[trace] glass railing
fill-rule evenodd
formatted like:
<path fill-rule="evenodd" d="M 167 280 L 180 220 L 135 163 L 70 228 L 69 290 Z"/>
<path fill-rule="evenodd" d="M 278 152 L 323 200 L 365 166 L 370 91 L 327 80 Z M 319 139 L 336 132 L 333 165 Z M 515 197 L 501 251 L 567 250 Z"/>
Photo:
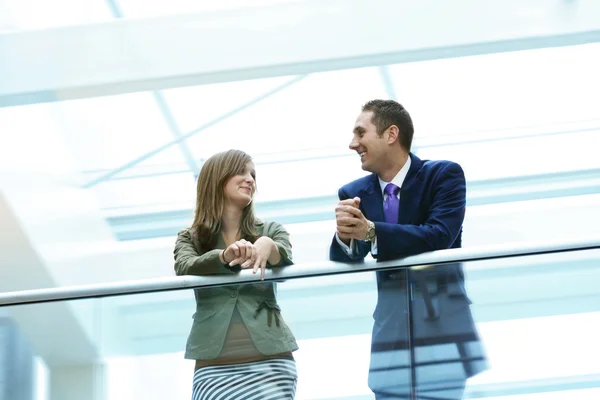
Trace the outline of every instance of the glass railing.
<path fill-rule="evenodd" d="M 600 398 L 600 347 L 596 346 L 600 323 L 600 237 L 584 241 L 521 244 L 518 248 L 486 247 L 440 251 L 378 264 L 372 260 L 353 265 L 326 262 L 296 265 L 268 272 L 262 283 L 250 271 L 231 276 L 193 277 L 169 277 L 164 279 L 4 293 L 0 295 L 0 399 L 25 400 L 109 399 L 114 400 L 191 399 L 195 362 L 183 357 L 191 326 L 214 315 L 216 305 L 196 310 L 194 295 L 209 297 L 218 292 L 235 299 L 251 286 L 265 289 L 277 284 L 278 307 L 257 308 L 257 320 L 276 330 L 288 326 L 300 348 L 293 353 L 297 369 L 296 399 L 374 399 L 373 390 L 400 399 L 595 399 Z"/>

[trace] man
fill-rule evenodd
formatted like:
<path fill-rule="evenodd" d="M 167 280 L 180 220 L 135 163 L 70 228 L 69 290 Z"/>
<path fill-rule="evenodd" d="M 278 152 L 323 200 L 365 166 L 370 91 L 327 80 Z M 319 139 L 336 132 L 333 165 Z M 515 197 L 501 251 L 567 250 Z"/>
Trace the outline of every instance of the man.
<path fill-rule="evenodd" d="M 340 202 L 335 210 L 337 229 L 330 248 L 330 260 L 345 262 L 361 262 L 369 252 L 378 260 L 390 260 L 430 251 L 460 247 L 466 200 L 466 184 L 462 168 L 455 162 L 421 160 L 410 152 L 414 130 L 410 114 L 398 103 L 391 100 L 372 100 L 364 105 L 355 123 L 350 149 L 359 153 L 362 169 L 373 173 L 345 185 L 339 191 Z M 460 263 L 418 269 L 377 272 L 378 295 L 372 337 L 369 385 L 377 400 L 406 399 L 462 399 L 466 379 L 486 369 L 484 354 L 470 312 L 470 303 L 464 287 L 464 276 Z"/>

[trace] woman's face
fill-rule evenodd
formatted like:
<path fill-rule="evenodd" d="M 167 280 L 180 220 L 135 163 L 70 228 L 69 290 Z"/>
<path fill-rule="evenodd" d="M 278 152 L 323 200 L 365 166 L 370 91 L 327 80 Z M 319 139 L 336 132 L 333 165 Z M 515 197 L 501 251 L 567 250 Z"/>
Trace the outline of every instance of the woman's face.
<path fill-rule="evenodd" d="M 244 208 L 250 204 L 253 198 L 255 191 L 255 170 L 253 162 L 249 162 L 246 167 L 243 173 L 230 177 L 225 185 L 224 191 L 226 200 L 230 203 L 239 206 L 240 208 Z"/>

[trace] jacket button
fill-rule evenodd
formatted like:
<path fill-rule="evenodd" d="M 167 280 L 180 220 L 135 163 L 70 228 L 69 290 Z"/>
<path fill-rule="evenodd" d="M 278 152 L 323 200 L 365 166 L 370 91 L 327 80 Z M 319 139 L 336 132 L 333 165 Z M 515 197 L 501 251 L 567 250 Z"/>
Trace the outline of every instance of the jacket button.
<path fill-rule="evenodd" d="M 237 297 L 237 292 L 232 292 L 231 295 L 232 299 L 233 298 Z"/>

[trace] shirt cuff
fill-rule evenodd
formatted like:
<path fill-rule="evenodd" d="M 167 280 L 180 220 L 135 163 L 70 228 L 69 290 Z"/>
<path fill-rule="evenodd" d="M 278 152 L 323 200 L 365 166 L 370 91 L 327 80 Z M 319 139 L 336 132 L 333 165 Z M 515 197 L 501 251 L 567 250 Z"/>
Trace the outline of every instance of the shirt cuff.
<path fill-rule="evenodd" d="M 339 237 L 337 233 L 336 234 L 335 236 L 338 243 L 348 256 L 353 256 L 354 241 L 352 238 L 349 246 L 344 243 Z"/>

